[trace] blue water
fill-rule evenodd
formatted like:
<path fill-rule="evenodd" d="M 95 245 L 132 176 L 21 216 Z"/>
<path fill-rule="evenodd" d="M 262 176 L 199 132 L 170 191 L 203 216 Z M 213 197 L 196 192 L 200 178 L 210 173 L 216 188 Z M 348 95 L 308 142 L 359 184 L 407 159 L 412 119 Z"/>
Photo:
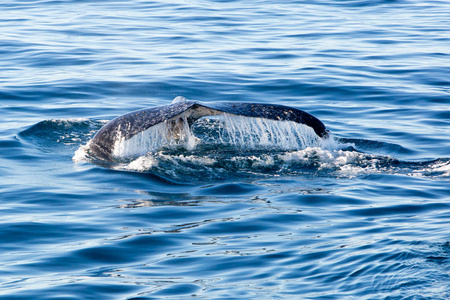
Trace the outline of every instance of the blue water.
<path fill-rule="evenodd" d="M 77 1 L 14 0 L 1 2 L 0 38 L 0 299 L 450 299 L 450 3 L 446 1 L 336 1 L 332 0 L 190 1 Z M 318 116 L 332 133 L 333 145 L 293 150 L 218 151 L 205 153 L 199 148 L 156 153 L 117 167 L 99 165 L 79 157 L 80 150 L 106 121 L 133 110 L 169 104 L 178 95 L 202 101 L 226 101 L 286 104 Z"/>

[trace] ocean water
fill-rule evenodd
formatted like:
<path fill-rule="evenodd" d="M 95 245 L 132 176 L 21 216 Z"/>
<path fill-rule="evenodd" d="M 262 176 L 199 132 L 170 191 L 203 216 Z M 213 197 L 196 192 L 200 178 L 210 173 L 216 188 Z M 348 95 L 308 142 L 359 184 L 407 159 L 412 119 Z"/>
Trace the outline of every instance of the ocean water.
<path fill-rule="evenodd" d="M 0 299 L 446 299 L 450 298 L 450 7 L 449 1 L 335 0 L 300 1 L 184 0 L 81 1 L 13 0 L 0 2 L 0 202 Z M 170 104 L 177 95 L 201 101 L 255 102 L 287 105 L 309 112 L 321 120 L 332 133 L 328 141 L 317 140 L 307 128 L 292 124 L 231 116 L 201 119 L 190 133 L 194 142 L 140 153 L 133 150 L 136 144 L 124 146 L 119 154 L 129 158 L 113 164 L 100 164 L 85 157 L 84 146 L 107 121 L 134 110 Z"/>

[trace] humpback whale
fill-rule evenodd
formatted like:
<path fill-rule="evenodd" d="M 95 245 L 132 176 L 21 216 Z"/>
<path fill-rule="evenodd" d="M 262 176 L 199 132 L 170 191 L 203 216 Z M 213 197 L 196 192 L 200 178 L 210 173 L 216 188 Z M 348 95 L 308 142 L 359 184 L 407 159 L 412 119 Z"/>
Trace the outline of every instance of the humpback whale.
<path fill-rule="evenodd" d="M 175 98 L 172 104 L 168 105 L 139 110 L 125 114 L 114 119 L 105 124 L 94 136 L 89 145 L 89 153 L 96 158 L 106 161 L 112 161 L 114 157 L 113 153 L 115 144 L 118 139 L 127 140 L 148 129 L 159 124 L 164 123 L 168 125 L 171 133 L 175 139 L 177 134 L 182 130 L 184 125 L 190 126 L 197 120 L 203 117 L 208 116 L 220 115 L 225 113 L 233 115 L 257 118 L 262 118 L 279 121 L 290 121 L 306 125 L 312 128 L 317 135 L 322 138 L 328 137 L 328 131 L 325 126 L 320 120 L 308 113 L 299 109 L 283 105 L 239 102 L 204 102 L 189 100 L 179 96 Z"/>

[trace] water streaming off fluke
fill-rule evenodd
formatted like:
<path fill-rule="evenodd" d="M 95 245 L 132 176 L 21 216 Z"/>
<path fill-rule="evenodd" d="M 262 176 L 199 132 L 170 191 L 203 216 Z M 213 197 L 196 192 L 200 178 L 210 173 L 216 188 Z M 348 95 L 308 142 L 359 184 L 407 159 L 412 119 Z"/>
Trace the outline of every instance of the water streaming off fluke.
<path fill-rule="evenodd" d="M 240 151 L 259 150 L 263 149 L 268 151 L 291 150 L 299 150 L 308 147 L 319 147 L 322 143 L 322 139 L 317 136 L 311 127 L 290 121 L 277 121 L 260 118 L 252 118 L 224 113 L 224 115 L 202 118 L 189 127 L 187 117 L 183 114 L 176 120 L 167 120 L 139 133 L 128 139 L 121 136 L 119 131 L 114 144 L 113 156 L 120 161 L 124 161 L 153 153 L 162 149 L 177 149 L 191 151 L 195 149 L 220 149 L 224 147 L 230 150 Z"/>

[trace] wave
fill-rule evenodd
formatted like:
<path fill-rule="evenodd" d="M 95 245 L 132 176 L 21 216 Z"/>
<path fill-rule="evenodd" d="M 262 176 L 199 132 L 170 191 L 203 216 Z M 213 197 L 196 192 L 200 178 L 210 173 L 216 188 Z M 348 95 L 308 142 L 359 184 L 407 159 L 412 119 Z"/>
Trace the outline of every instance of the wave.
<path fill-rule="evenodd" d="M 17 134 L 22 140 L 33 144 L 44 151 L 49 152 L 59 150 L 69 147 L 71 148 L 78 147 L 80 144 L 85 143 L 104 125 L 105 121 L 98 121 L 87 119 L 54 119 L 50 120 L 45 120 L 33 125 Z"/>

